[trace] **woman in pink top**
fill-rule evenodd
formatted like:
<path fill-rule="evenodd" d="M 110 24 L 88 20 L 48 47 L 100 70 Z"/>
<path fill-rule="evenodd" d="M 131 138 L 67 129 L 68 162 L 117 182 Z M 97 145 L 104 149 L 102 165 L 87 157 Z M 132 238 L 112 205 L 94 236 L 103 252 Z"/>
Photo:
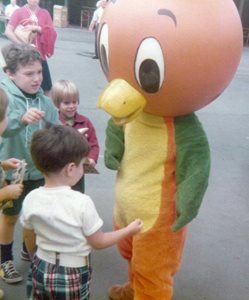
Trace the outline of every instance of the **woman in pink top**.
<path fill-rule="evenodd" d="M 34 37 L 32 43 L 37 48 L 40 53 L 43 60 L 43 81 L 41 86 L 46 94 L 48 94 L 52 86 L 52 83 L 49 68 L 46 59 L 47 58 L 53 55 L 54 49 L 54 45 L 56 40 L 57 34 L 54 28 L 53 23 L 51 17 L 49 13 L 46 9 L 41 8 L 39 5 L 40 0 L 27 0 L 27 4 L 20 8 L 15 11 L 12 15 L 6 27 L 5 34 L 12 42 L 19 44 L 23 42 L 19 40 L 14 31 L 18 25 L 22 25 L 26 28 L 30 30 L 31 29 L 34 34 Z"/>

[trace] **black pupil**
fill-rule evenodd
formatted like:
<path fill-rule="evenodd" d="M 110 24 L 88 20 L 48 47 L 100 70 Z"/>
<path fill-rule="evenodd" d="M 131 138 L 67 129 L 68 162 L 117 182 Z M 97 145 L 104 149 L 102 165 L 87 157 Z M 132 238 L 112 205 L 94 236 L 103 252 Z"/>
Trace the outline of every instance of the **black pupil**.
<path fill-rule="evenodd" d="M 157 64 L 154 60 L 150 59 L 146 59 L 148 60 L 144 60 L 141 65 L 139 71 L 139 77 L 141 85 L 144 90 L 149 93 L 154 93 L 158 91 L 159 90 L 160 82 L 160 72 L 159 68 Z"/>

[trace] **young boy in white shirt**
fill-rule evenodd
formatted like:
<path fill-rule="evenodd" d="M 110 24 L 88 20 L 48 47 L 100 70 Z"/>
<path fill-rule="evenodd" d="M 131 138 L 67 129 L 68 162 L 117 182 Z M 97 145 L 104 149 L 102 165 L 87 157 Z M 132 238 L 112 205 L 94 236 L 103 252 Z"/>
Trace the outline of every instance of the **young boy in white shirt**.
<path fill-rule="evenodd" d="M 143 224 L 141 220 L 135 220 L 126 227 L 117 231 L 104 233 L 101 229 L 103 222 L 97 212 L 94 204 L 90 197 L 77 191 L 70 189 L 82 176 L 84 172 L 83 166 L 91 148 L 83 136 L 76 130 L 70 127 L 59 125 L 49 125 L 35 132 L 31 142 L 31 155 L 36 166 L 45 177 L 45 185 L 29 193 L 24 200 L 22 212 L 20 220 L 24 228 L 24 235 L 27 248 L 30 253 L 35 253 L 29 274 L 27 284 L 28 298 L 33 299 L 89 299 L 89 286 L 91 278 L 91 265 L 89 259 L 91 248 L 100 249 L 114 245 L 123 238 L 138 233 L 142 228 Z"/>

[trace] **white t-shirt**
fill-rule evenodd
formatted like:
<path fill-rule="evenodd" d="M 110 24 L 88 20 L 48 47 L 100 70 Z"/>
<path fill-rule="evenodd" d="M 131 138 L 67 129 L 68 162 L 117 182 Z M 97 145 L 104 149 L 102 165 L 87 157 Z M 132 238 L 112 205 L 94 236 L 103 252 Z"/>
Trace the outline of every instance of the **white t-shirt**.
<path fill-rule="evenodd" d="M 67 186 L 60 187 L 50 188 L 41 187 L 30 192 L 24 200 L 20 220 L 21 224 L 27 229 L 34 230 L 36 237 L 36 245 L 43 250 L 72 254 L 78 256 L 85 256 L 89 254 L 91 250 L 91 247 L 88 243 L 85 237 L 91 235 L 101 228 L 103 224 L 102 218 L 100 218 L 93 202 L 89 196 L 73 190 Z"/>
<path fill-rule="evenodd" d="M 98 23 L 99 24 L 101 20 L 102 14 L 103 16 L 104 9 L 102 7 L 98 7 L 100 8 L 97 8 L 94 12 L 92 19 L 92 21 L 94 21 Z"/>

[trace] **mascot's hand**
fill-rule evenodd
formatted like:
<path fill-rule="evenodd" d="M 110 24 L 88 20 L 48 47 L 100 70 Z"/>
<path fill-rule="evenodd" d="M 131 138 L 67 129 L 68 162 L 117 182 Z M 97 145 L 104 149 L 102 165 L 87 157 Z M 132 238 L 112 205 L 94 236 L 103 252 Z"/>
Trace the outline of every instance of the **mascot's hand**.
<path fill-rule="evenodd" d="M 105 147 L 106 145 L 105 155 L 104 160 L 105 158 L 105 163 L 106 167 L 113 170 L 117 170 L 119 167 L 123 156 L 124 150 L 124 134 L 123 127 L 118 126 L 114 124 L 114 123 L 111 118 L 108 122 L 108 125 L 106 131 L 106 136 Z"/>

